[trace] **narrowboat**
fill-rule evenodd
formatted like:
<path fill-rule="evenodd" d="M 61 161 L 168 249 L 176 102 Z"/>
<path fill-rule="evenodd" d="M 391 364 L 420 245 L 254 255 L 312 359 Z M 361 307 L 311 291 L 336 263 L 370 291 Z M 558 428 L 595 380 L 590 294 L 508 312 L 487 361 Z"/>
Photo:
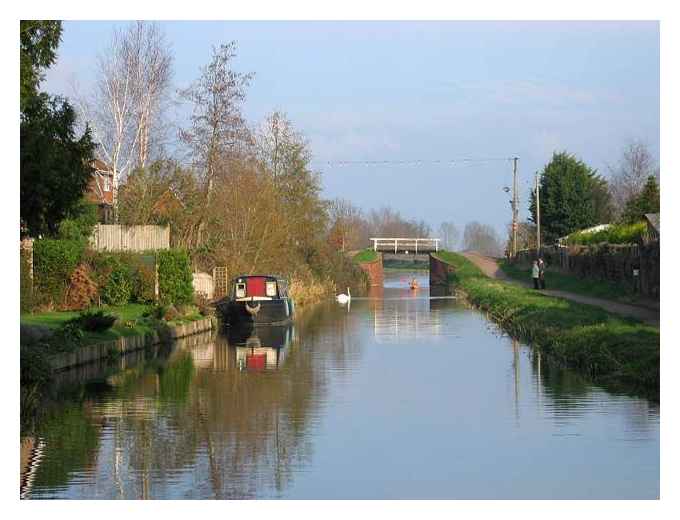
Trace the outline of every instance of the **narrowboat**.
<path fill-rule="evenodd" d="M 216 307 L 225 325 L 229 327 L 239 327 L 257 325 L 283 325 L 291 322 L 294 315 L 294 304 L 288 293 L 288 282 L 282 277 L 275 275 L 242 275 L 232 279 L 228 295 L 216 303 Z"/>

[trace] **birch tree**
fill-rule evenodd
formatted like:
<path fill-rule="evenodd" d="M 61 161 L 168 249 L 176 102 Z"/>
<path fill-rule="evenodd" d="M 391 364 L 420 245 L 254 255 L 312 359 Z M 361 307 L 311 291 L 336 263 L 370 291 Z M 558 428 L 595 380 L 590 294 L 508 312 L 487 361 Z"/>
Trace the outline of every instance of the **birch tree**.
<path fill-rule="evenodd" d="M 658 181 L 659 173 L 658 166 L 647 146 L 643 141 L 635 140 L 628 143 L 625 147 L 618 165 L 614 168 L 610 167 L 610 189 L 614 205 L 619 216 L 629 201 L 640 195 L 650 175 L 655 176 Z"/>
<path fill-rule="evenodd" d="M 173 59 L 170 48 L 158 24 L 137 21 L 122 29 L 118 28 L 114 30 L 109 47 L 97 59 L 97 76 L 92 93 L 84 96 L 76 92 L 76 96 L 82 117 L 89 122 L 102 159 L 110 167 L 113 174 L 114 205 L 120 181 L 134 168 L 144 168 L 151 158 L 153 145 L 159 138 L 153 133 L 161 127 L 163 105 L 167 101 L 172 74 Z"/>

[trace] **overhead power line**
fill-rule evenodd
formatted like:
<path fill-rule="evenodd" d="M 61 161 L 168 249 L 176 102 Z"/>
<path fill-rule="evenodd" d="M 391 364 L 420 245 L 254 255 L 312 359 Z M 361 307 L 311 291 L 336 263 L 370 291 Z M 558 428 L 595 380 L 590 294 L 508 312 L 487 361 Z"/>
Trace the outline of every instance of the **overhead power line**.
<path fill-rule="evenodd" d="M 396 166 L 411 165 L 415 166 L 432 164 L 453 165 L 465 163 L 473 163 L 503 161 L 512 161 L 513 157 L 490 157 L 488 158 L 468 158 L 446 159 L 425 159 L 403 160 L 342 160 L 320 161 L 313 161 L 313 164 L 321 166 L 322 165 L 331 167 L 340 166 Z"/>

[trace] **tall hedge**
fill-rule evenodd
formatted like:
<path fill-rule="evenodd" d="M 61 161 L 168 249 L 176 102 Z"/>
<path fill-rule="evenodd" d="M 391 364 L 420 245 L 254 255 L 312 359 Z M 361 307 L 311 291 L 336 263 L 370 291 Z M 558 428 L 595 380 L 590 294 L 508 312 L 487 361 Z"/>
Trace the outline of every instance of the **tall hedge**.
<path fill-rule="evenodd" d="M 193 302 L 193 293 L 192 274 L 190 260 L 186 251 L 177 249 L 158 251 L 157 259 L 159 287 L 159 298 L 162 304 L 187 304 Z"/>
<path fill-rule="evenodd" d="M 63 302 L 69 279 L 82 257 L 85 247 L 85 242 L 80 240 L 64 240 L 42 239 L 34 241 L 34 287 L 41 304 L 60 306 Z"/>

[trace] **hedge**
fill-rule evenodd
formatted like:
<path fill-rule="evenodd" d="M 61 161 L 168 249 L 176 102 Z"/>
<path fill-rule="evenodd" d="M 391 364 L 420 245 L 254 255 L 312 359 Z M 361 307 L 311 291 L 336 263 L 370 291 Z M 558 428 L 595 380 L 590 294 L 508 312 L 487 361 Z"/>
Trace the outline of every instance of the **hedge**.
<path fill-rule="evenodd" d="M 86 250 L 86 242 L 81 240 L 67 240 L 41 239 L 34 242 L 34 286 L 32 291 L 22 257 L 21 295 L 21 312 L 31 311 L 34 306 L 31 295 L 37 296 L 37 303 L 47 307 L 65 308 L 67 291 L 78 292 L 83 287 L 96 285 L 97 295 L 80 298 L 75 294 L 70 294 L 70 301 L 85 301 L 96 303 L 97 297 L 103 304 L 122 305 L 130 302 L 151 303 L 155 301 L 156 285 L 156 266 L 158 270 L 158 287 L 160 304 L 188 304 L 193 302 L 193 290 L 191 264 L 187 252 L 182 250 L 166 250 L 155 253 L 101 252 Z M 78 266 L 88 275 L 89 284 L 73 284 L 72 276 Z"/>
<path fill-rule="evenodd" d="M 157 258 L 159 289 L 159 297 L 161 304 L 188 304 L 193 302 L 193 279 L 189 257 L 186 251 L 177 249 L 158 251 Z"/>
<path fill-rule="evenodd" d="M 41 304 L 58 306 L 62 304 L 69 279 L 82 257 L 85 249 L 85 242 L 80 240 L 64 240 L 43 239 L 34 241 L 34 277 L 35 289 Z"/>

